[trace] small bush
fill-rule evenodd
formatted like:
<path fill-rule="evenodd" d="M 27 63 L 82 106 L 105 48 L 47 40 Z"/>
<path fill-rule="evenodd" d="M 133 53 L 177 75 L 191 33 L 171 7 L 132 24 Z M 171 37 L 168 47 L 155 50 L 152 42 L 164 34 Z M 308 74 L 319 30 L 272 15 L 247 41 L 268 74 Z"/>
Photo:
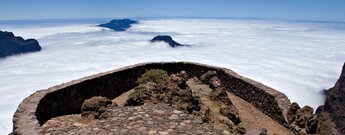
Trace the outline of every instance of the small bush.
<path fill-rule="evenodd" d="M 167 72 L 163 70 L 159 69 L 152 69 L 148 70 L 137 79 L 137 83 L 142 84 L 149 82 L 154 82 L 158 84 L 163 84 L 168 80 L 169 76 Z"/>
<path fill-rule="evenodd" d="M 141 93 L 141 92 L 145 90 L 140 88 L 135 88 L 133 92 L 128 95 L 129 98 L 134 97 Z"/>

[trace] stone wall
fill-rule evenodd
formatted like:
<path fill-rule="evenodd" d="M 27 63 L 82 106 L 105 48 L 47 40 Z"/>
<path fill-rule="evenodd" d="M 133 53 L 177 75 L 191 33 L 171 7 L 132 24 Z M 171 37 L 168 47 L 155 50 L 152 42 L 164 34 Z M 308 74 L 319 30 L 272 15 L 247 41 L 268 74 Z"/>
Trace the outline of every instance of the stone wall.
<path fill-rule="evenodd" d="M 286 124 L 286 113 L 290 102 L 287 97 L 283 94 L 264 85 L 257 82 L 241 76 L 228 69 L 205 65 L 203 64 L 187 62 L 163 62 L 161 63 L 143 63 L 122 68 L 94 75 L 86 77 L 46 89 L 38 91 L 25 99 L 23 101 L 19 106 L 13 117 L 13 133 L 18 134 L 36 134 L 41 132 L 41 125 L 48 120 L 54 117 L 63 115 L 80 113 L 81 106 L 84 100 L 94 96 L 103 96 L 112 99 L 136 86 L 135 80 L 148 69 L 157 68 L 165 70 L 170 74 L 185 70 L 189 75 L 200 76 L 209 70 L 213 70 L 217 71 L 218 76 L 229 92 L 231 92 L 247 101 L 251 103 L 264 113 L 284 125 Z"/>

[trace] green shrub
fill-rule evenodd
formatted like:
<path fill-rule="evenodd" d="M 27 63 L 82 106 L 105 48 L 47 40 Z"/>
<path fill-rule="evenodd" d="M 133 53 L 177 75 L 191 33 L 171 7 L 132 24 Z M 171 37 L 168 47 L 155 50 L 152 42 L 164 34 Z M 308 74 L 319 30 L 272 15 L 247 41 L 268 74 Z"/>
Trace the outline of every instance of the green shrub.
<path fill-rule="evenodd" d="M 128 96 L 129 98 L 137 96 L 137 95 L 143 91 L 145 90 L 140 88 L 135 88 L 133 92 L 131 92 Z"/>
<path fill-rule="evenodd" d="M 142 84 L 149 82 L 154 82 L 158 84 L 163 84 L 168 80 L 169 76 L 167 72 L 163 70 L 159 69 L 152 69 L 148 70 L 145 70 L 147 71 L 143 74 L 137 79 L 137 83 Z"/>

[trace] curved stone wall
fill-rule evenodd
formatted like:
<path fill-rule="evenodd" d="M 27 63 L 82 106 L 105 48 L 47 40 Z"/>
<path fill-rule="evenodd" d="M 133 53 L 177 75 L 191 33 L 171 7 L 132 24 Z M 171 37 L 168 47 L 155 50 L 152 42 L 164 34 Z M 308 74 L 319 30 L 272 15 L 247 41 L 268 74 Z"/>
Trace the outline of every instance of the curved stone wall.
<path fill-rule="evenodd" d="M 136 87 L 135 80 L 148 69 L 159 68 L 167 71 L 169 74 L 178 72 L 184 70 L 191 75 L 200 76 L 209 70 L 217 70 L 218 76 L 229 92 L 231 92 L 247 101 L 251 103 L 264 113 L 284 125 L 286 124 L 286 113 L 290 104 L 289 100 L 285 95 L 262 84 L 247 78 L 243 77 L 228 69 L 211 66 L 197 63 L 185 62 L 162 62 L 160 63 L 143 63 L 122 68 L 94 75 L 86 77 L 49 88 L 45 90 L 41 90 L 36 92 L 22 101 L 14 115 L 13 120 L 13 134 L 39 134 L 41 131 L 41 126 L 48 120 L 54 117 L 63 115 L 80 113 L 81 106 L 84 100 L 94 96 L 103 96 L 112 99 L 129 90 Z"/>

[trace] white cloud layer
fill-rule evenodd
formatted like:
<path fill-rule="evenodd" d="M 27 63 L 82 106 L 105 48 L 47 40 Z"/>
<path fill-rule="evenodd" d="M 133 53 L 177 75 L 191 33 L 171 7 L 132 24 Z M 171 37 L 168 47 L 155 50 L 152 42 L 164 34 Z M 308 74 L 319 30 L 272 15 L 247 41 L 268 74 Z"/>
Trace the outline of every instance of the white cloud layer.
<path fill-rule="evenodd" d="M 0 133 L 9 133 L 12 129 L 12 116 L 16 108 L 23 99 L 37 90 L 46 88 L 85 76 L 141 62 L 156 61 L 192 61 L 229 68 L 244 76 L 251 78 L 285 93 L 292 101 L 297 102 L 301 105 L 309 105 L 316 107 L 323 103 L 322 89 L 327 89 L 333 86 L 340 73 L 341 68 L 345 58 L 345 24 L 331 23 L 288 22 L 244 20 L 180 19 L 169 19 L 146 20 L 132 28 L 127 32 L 115 32 L 97 27 L 93 24 L 72 24 L 46 25 L 32 24 L 16 26 L 0 24 L 0 29 L 11 31 L 26 38 L 37 38 L 43 48 L 41 52 L 15 56 L 0 60 Z M 152 43 L 147 42 L 158 34 L 169 34 L 179 43 L 188 44 L 192 46 L 173 49 L 162 43 Z"/>

